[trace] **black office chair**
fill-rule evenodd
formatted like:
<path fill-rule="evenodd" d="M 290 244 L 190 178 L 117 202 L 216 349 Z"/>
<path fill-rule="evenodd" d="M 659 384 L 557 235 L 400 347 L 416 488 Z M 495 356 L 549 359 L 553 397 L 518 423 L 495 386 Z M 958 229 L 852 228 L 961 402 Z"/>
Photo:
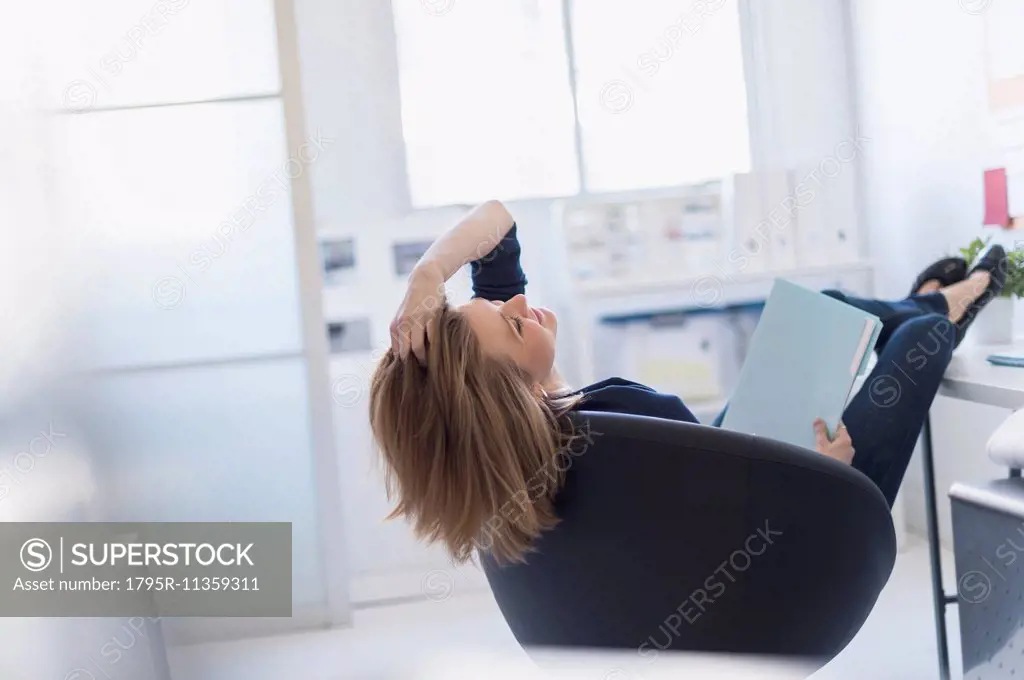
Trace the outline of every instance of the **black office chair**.
<path fill-rule="evenodd" d="M 844 648 L 863 625 L 895 564 L 896 540 L 889 507 L 877 487 L 858 471 L 819 454 L 795 446 L 706 426 L 638 416 L 584 412 L 576 415 L 579 430 L 590 433 L 589 441 L 576 444 L 556 505 L 561 524 L 540 537 L 525 564 L 498 565 L 488 554 L 480 559 L 497 602 L 514 635 L 523 647 L 615 648 L 656 656 L 662 649 L 788 656 L 826 662 Z"/>

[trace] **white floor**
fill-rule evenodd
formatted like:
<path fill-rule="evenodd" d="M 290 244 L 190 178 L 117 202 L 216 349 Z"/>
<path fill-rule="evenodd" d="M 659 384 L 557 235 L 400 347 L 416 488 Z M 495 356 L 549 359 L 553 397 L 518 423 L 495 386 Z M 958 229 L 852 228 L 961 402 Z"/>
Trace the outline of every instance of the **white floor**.
<path fill-rule="evenodd" d="M 250 641 L 191 647 L 171 651 L 173 680 L 266 680 L 288 678 L 307 680 L 338 680 L 401 677 L 384 672 L 447 652 L 495 651 L 517 660 L 522 654 L 500 616 L 489 592 L 457 593 L 442 602 L 427 601 L 358 611 L 353 628 Z M 870 677 L 874 680 L 929 680 L 938 677 L 927 549 L 921 540 L 912 538 L 899 557 L 893 574 L 868 622 L 848 648 L 814 678 L 837 680 Z M 956 607 L 949 608 L 951 663 L 954 678 L 961 677 Z M 955 584 L 951 553 L 944 554 L 944 576 L 951 593 Z M 613 672 L 605 678 L 632 677 Z"/>

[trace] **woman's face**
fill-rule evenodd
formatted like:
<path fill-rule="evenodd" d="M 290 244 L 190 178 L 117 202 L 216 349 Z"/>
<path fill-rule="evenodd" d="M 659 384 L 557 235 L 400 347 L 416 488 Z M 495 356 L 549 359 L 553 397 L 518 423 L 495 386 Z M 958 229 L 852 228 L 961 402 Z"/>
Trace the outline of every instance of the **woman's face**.
<path fill-rule="evenodd" d="M 543 383 L 551 374 L 554 366 L 557 317 L 551 310 L 538 307 L 529 307 L 525 295 L 518 295 L 504 303 L 487 301 L 477 297 L 459 308 L 466 318 L 486 352 L 493 356 L 508 357 L 515 361 L 518 366 L 526 371 L 536 383 Z"/>

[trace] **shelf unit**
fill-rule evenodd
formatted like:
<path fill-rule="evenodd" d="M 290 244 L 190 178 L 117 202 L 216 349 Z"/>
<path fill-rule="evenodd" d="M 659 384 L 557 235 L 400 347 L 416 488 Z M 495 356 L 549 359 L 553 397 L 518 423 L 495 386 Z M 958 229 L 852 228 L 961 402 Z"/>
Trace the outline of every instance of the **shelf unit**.
<path fill-rule="evenodd" d="M 695 277 L 667 277 L 657 280 L 587 282 L 576 286 L 575 290 L 579 304 L 575 335 L 576 355 L 579 359 L 578 371 L 584 385 L 601 379 L 594 364 L 594 340 L 609 320 L 634 319 L 670 314 L 700 311 L 765 301 L 775 277 L 782 277 L 808 288 L 819 289 L 838 288 L 862 295 L 870 295 L 873 287 L 871 263 L 858 263 L 749 274 L 715 275 L 711 274 Z"/>

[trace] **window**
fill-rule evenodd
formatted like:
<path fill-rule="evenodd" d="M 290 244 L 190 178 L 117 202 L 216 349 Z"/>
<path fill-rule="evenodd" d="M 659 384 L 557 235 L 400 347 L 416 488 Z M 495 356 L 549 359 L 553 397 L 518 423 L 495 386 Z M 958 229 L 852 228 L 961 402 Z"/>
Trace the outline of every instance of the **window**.
<path fill-rule="evenodd" d="M 578 191 L 574 135 L 574 116 L 560 2 L 549 0 L 488 0 L 484 2 L 445 0 L 394 0 L 404 135 L 412 201 L 417 206 L 434 206 L 502 198 L 568 195 Z"/>
<path fill-rule="evenodd" d="M 691 183 L 750 169 L 747 109 L 737 0 L 634 0 L 630 2 L 580 1 L 572 3 L 572 20 L 586 189 L 597 192 L 647 188 Z"/>
<path fill-rule="evenodd" d="M 509 199 L 573 195 L 581 189 L 593 193 L 669 186 L 700 181 L 750 169 L 747 107 L 737 0 L 635 0 L 631 2 L 539 0 L 493 0 L 483 3 L 448 0 L 393 0 L 398 50 L 403 123 L 412 203 L 420 208 L 494 198 Z M 567 28 L 564 5 L 572 7 Z M 570 35 L 573 53 L 569 59 L 567 46 Z M 576 146 L 577 125 L 583 149 Z"/>

